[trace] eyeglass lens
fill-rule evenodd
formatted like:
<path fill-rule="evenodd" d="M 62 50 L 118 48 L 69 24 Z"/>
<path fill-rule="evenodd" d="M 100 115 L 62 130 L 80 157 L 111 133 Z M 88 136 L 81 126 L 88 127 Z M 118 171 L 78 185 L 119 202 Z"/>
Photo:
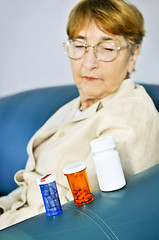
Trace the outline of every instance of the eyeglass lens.
<path fill-rule="evenodd" d="M 102 61 L 111 61 L 117 56 L 118 48 L 115 43 L 111 42 L 102 42 L 93 47 L 94 48 L 94 52 L 97 58 Z M 79 59 L 84 56 L 85 53 L 90 46 L 79 41 L 68 40 L 65 44 L 65 51 L 68 57 L 72 58 L 73 59 Z"/>

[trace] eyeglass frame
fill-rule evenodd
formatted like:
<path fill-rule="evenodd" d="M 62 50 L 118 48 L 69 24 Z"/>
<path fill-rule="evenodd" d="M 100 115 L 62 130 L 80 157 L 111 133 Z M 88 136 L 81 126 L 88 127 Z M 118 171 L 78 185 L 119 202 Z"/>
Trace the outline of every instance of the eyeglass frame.
<path fill-rule="evenodd" d="M 100 44 L 108 41 L 100 42 L 99 43 L 95 45 L 91 45 L 86 43 L 84 43 L 78 40 L 68 39 L 66 42 L 62 43 L 63 48 L 64 46 L 64 51 L 67 57 L 68 57 L 73 60 L 78 60 L 82 58 L 87 52 L 88 54 L 88 48 L 91 47 L 93 48 L 94 54 L 97 60 L 104 62 L 110 62 L 116 59 L 120 51 L 121 50 L 125 49 L 129 47 L 129 44 L 125 46 L 122 47 L 118 46 L 119 45 L 115 42 L 111 42 L 111 44 L 116 46 L 118 48 L 113 50 L 117 52 L 117 53 L 115 57 L 113 59 L 109 60 L 102 60 L 98 57 L 97 56 L 97 52 L 96 47 Z M 74 42 L 75 41 L 81 43 L 85 48 L 84 54 L 81 57 L 77 58 L 73 58 L 69 56 L 65 48 L 66 44 L 70 42 L 70 41 Z"/>

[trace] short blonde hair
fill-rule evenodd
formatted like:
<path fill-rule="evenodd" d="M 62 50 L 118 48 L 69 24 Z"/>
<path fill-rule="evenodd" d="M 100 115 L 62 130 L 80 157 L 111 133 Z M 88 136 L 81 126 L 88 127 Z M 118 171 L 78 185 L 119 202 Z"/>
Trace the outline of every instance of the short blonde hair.
<path fill-rule="evenodd" d="M 67 27 L 67 32 L 69 39 L 73 39 L 83 27 L 87 19 L 93 19 L 96 23 L 100 30 L 117 35 L 121 35 L 127 39 L 131 44 L 141 44 L 142 41 L 145 34 L 144 21 L 143 17 L 141 13 L 134 5 L 123 0 L 81 0 L 72 10 L 69 16 Z"/>

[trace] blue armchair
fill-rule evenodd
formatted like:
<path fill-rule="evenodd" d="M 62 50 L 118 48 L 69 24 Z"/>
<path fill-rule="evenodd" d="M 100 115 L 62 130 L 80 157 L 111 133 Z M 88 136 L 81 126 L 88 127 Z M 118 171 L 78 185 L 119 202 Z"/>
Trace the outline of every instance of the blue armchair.
<path fill-rule="evenodd" d="M 99 191 L 94 193 L 95 200 L 91 203 L 80 207 L 75 206 L 74 202 L 69 202 L 63 206 L 63 213 L 56 216 L 48 218 L 46 214 L 42 214 L 8 228 L 0 232 L 0 239 L 10 240 L 19 239 L 36 239 L 40 240 L 44 238 L 49 239 L 56 239 L 60 240 L 65 239 L 95 239 L 110 239 L 114 240 L 118 239 L 127 240 L 159 240 L 159 189 L 158 185 L 159 179 L 159 164 L 151 168 L 128 179 L 126 187 L 117 191 L 106 193 Z M 16 171 L 25 167 L 27 159 L 26 147 L 29 140 L 35 132 L 58 108 L 78 95 L 77 88 L 73 85 L 61 86 L 32 90 L 6 97 L 0 99 L 0 160 L 1 164 L 0 173 L 0 192 L 1 196 L 6 194 L 17 187 L 13 179 Z M 146 90 L 153 100 L 158 112 L 159 110 L 159 85 L 143 84 Z"/>
<path fill-rule="evenodd" d="M 67 85 L 69 86 L 52 87 L 32 90 L 6 97 L 0 99 L 0 133 L 1 137 L 0 144 L 0 159 L 1 163 L 0 174 L 0 195 L 4 195 L 9 193 L 9 192 L 17 187 L 14 181 L 14 174 L 20 169 L 24 169 L 27 159 L 26 147 L 28 142 L 32 136 L 45 122 L 56 110 L 69 101 L 78 96 L 78 91 L 75 85 Z"/>

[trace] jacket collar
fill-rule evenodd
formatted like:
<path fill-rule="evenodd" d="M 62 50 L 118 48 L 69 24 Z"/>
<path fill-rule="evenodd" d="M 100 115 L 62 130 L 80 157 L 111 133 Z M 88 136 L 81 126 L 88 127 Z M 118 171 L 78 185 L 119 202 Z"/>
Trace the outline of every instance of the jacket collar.
<path fill-rule="evenodd" d="M 86 111 L 81 112 L 81 114 L 76 117 L 76 113 L 78 110 L 80 106 L 80 97 L 76 98 L 74 101 L 75 103 L 72 108 L 70 112 L 70 116 L 73 122 L 78 121 L 85 119 L 89 117 L 95 113 L 97 112 L 108 104 L 114 103 L 123 97 L 124 97 L 128 94 L 133 90 L 135 86 L 134 81 L 132 78 L 128 78 L 130 79 L 125 79 L 122 83 L 117 91 L 102 99 L 98 101 L 85 110 Z"/>

